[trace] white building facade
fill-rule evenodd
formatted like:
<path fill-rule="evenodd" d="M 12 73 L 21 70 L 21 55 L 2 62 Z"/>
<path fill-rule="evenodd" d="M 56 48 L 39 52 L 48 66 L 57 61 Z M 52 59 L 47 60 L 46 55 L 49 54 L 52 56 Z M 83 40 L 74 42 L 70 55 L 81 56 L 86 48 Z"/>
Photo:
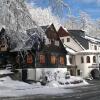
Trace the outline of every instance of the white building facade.
<path fill-rule="evenodd" d="M 61 27 L 58 32 L 61 35 L 59 35 L 61 40 L 63 43 L 65 47 L 65 48 L 69 48 L 73 50 L 74 52 L 75 53 L 69 52 L 69 55 L 67 55 L 67 66 L 69 67 L 69 61 L 71 66 L 72 65 L 74 68 L 73 67 L 74 71 L 73 70 L 74 74 L 75 75 L 80 76 L 84 78 L 87 78 L 92 76 L 96 77 L 97 75 L 98 72 L 99 74 L 99 70 L 100 60 L 99 62 L 100 56 L 99 57 L 100 53 L 100 40 L 98 39 L 96 39 L 92 37 L 85 35 L 85 32 L 81 30 L 71 30 L 67 31 L 67 30 Z M 69 68 L 69 70 L 71 74 L 72 72 L 72 67 Z M 72 59 L 73 63 L 71 64 L 70 60 L 71 58 L 69 57 L 72 57 L 73 61 Z M 73 56 L 74 54 L 74 58 Z"/>

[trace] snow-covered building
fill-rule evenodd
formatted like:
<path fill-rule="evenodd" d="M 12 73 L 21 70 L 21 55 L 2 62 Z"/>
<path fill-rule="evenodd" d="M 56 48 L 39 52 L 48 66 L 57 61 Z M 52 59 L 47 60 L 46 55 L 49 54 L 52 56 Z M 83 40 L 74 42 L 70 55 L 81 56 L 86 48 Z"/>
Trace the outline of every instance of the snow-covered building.
<path fill-rule="evenodd" d="M 98 39 L 96 39 L 90 36 L 87 36 L 84 31 L 80 30 L 67 30 L 61 27 L 58 32 L 61 40 L 66 47 L 67 49 L 68 47 L 75 51 L 73 60 L 75 65 L 74 64 L 75 70 L 76 75 L 81 76 L 85 78 L 90 76 L 91 74 L 94 77 L 96 77 L 96 75 L 98 76 L 99 74 L 97 75 L 97 73 L 99 73 L 99 65 L 100 63 L 99 59 L 100 59 L 99 57 L 100 53 L 100 40 Z M 72 70 L 70 67 L 70 71 L 72 74 Z M 70 54 L 72 55 L 71 52 Z M 70 59 L 69 60 L 70 62 Z M 68 65 L 68 62 L 67 63 Z"/>
<path fill-rule="evenodd" d="M 51 73 L 54 77 L 54 75 L 57 71 L 58 73 L 61 71 L 65 73 L 67 72 L 66 61 L 66 56 L 67 52 L 64 47 L 61 41 L 53 24 L 49 26 L 41 26 L 42 30 L 43 29 L 45 36 L 44 34 L 44 39 L 42 40 L 39 34 L 39 32 L 37 28 L 33 28 L 29 29 L 26 31 L 28 38 L 24 43 L 19 39 L 16 43 L 16 37 L 14 41 L 7 32 L 9 32 L 5 29 L 2 29 L 1 31 L 2 39 L 0 36 L 1 43 L 3 43 L 4 47 L 8 47 L 5 51 L 1 49 L 0 53 L 1 59 L 0 60 L 2 63 L 3 58 L 5 58 L 4 61 L 5 61 L 3 65 L 3 62 L 2 65 L 3 67 L 5 63 L 5 68 L 9 67 L 11 68 L 13 72 L 15 72 L 19 79 L 25 81 L 29 80 L 40 81 L 41 79 L 42 78 L 49 74 L 50 75 Z M 8 37 L 7 38 L 3 37 L 5 36 L 8 35 Z M 15 38 L 17 34 L 14 34 L 14 36 Z M 6 40 L 4 42 L 3 41 L 2 38 Z M 6 66 L 9 64 L 11 66 Z M 2 53 L 5 52 L 5 55 Z M 9 42 L 8 40 L 9 38 Z"/>
<path fill-rule="evenodd" d="M 38 61 L 36 65 L 36 80 L 41 80 L 39 79 L 47 74 L 50 75 L 51 73 L 53 77 L 55 73 L 58 72 L 63 71 L 65 73 L 67 72 L 66 61 L 66 53 L 67 53 L 61 41 L 53 24 L 49 25 L 51 26 L 41 26 L 45 33 L 44 44 L 44 46 L 40 52 L 38 52 L 37 57 L 37 61 Z"/>

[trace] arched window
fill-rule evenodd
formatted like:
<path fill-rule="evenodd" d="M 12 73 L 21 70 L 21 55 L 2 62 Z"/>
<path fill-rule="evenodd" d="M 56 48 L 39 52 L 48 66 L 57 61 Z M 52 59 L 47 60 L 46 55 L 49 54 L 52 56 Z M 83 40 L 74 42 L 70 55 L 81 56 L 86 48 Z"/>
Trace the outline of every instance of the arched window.
<path fill-rule="evenodd" d="M 96 58 L 97 57 L 93 56 L 93 63 L 96 63 Z"/>
<path fill-rule="evenodd" d="M 81 57 L 81 63 L 84 63 L 84 59 L 85 58 Z"/>
<path fill-rule="evenodd" d="M 90 63 L 90 57 L 88 55 L 86 59 L 87 63 Z"/>

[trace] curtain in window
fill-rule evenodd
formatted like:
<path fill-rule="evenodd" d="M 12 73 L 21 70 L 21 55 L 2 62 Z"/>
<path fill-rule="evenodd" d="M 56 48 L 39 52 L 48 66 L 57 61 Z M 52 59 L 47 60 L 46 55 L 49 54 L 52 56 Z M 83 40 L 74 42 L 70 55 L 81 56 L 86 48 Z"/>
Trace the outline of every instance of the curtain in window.
<path fill-rule="evenodd" d="M 63 65 L 64 65 L 64 57 L 60 57 L 60 64 Z"/>
<path fill-rule="evenodd" d="M 31 54 L 28 54 L 27 57 L 27 64 L 32 64 L 33 62 L 33 58 Z"/>
<path fill-rule="evenodd" d="M 56 56 L 51 56 L 51 64 L 56 64 Z"/>
<path fill-rule="evenodd" d="M 45 55 L 40 55 L 40 64 L 44 64 L 45 62 Z"/>

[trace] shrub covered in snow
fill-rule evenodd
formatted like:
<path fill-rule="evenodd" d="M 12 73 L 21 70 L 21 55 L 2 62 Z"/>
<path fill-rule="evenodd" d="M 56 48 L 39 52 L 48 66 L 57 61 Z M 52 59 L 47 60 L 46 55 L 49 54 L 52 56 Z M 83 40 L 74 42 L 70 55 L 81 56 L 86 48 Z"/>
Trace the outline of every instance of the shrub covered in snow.
<path fill-rule="evenodd" d="M 42 85 L 46 85 L 52 87 L 61 87 L 65 86 L 64 87 L 69 86 L 72 85 L 70 86 L 83 85 L 87 85 L 88 84 L 85 80 L 80 77 L 75 76 L 71 76 L 66 72 L 68 71 L 62 71 L 64 70 L 60 71 L 62 70 L 57 70 L 53 71 L 44 71 L 42 72 L 42 76 L 40 80 L 40 81 Z"/>

